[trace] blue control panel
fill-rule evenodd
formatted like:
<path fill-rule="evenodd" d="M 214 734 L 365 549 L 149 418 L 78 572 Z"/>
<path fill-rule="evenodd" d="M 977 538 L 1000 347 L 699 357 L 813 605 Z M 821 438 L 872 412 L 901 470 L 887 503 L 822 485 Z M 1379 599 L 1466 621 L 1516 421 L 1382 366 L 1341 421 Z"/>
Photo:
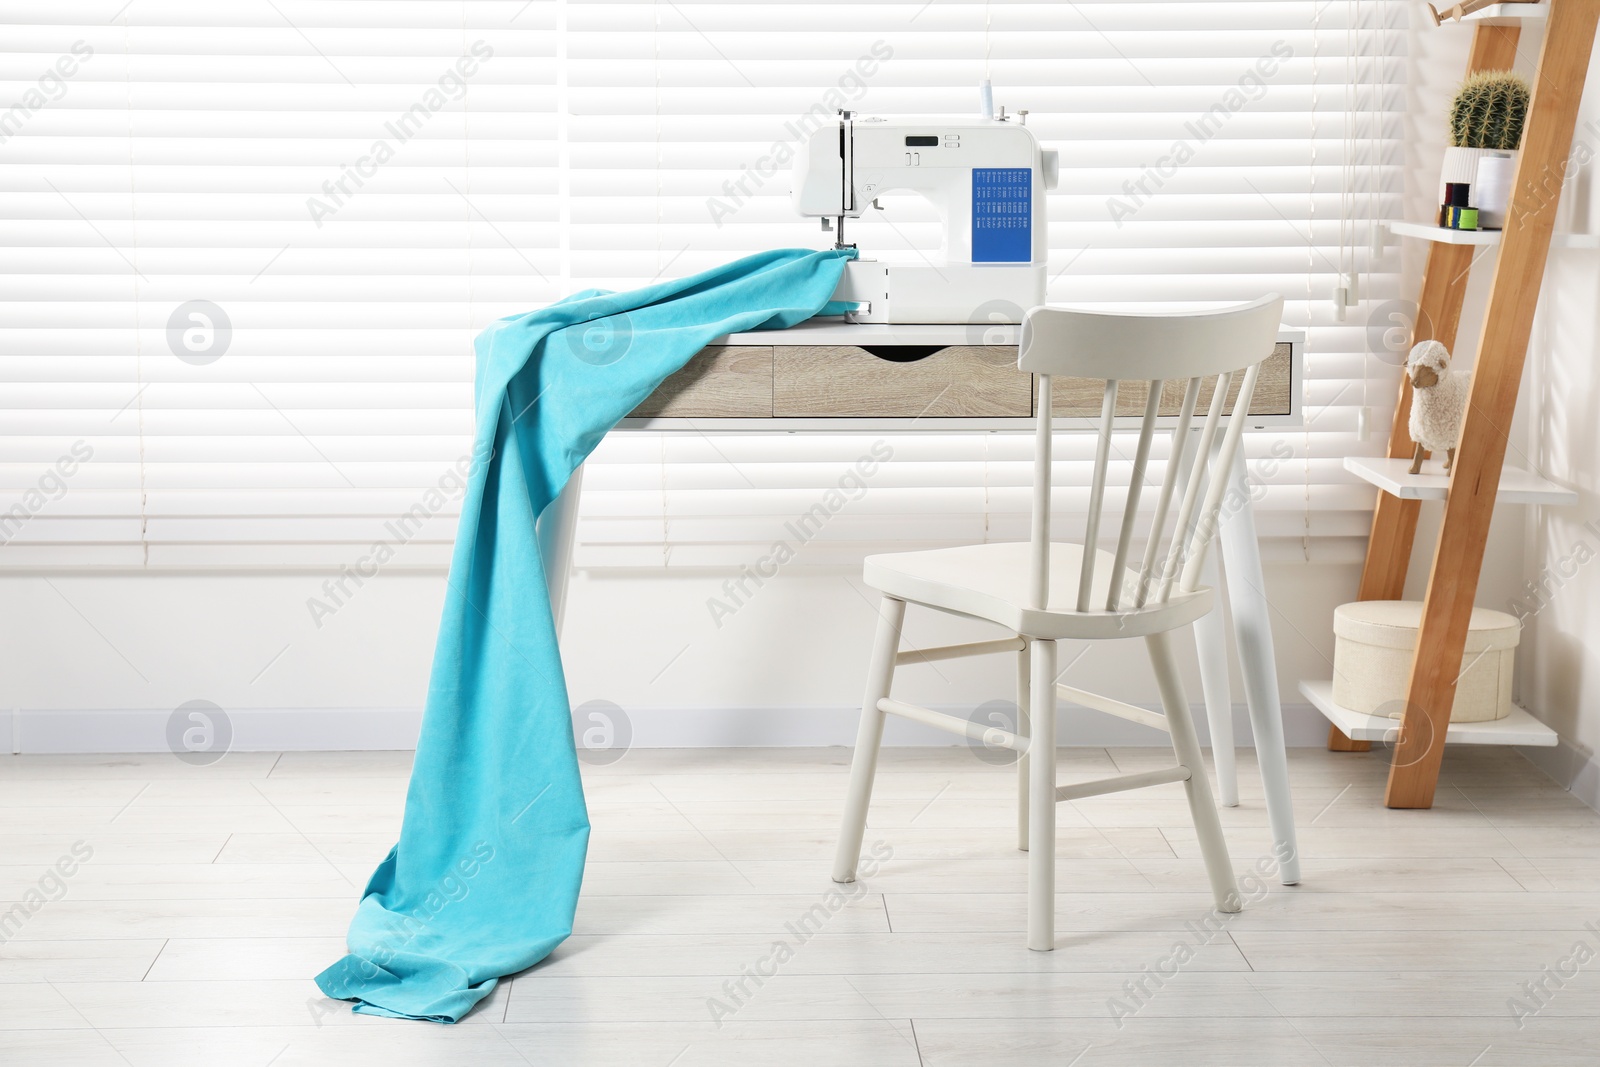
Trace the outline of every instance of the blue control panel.
<path fill-rule="evenodd" d="M 1032 172 L 1030 168 L 973 168 L 972 173 L 971 240 L 973 262 L 1030 262 L 1032 257 L 1031 206 Z"/>

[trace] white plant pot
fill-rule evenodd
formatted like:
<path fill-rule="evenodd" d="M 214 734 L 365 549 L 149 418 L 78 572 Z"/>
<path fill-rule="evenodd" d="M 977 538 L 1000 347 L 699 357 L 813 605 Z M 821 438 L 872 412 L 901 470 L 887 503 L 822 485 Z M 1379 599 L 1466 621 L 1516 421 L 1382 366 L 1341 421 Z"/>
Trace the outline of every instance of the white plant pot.
<path fill-rule="evenodd" d="M 1438 202 L 1441 206 L 1446 202 L 1445 186 L 1450 183 L 1466 183 L 1470 184 L 1469 206 L 1478 207 L 1477 171 L 1480 160 L 1489 155 L 1499 153 L 1490 149 L 1450 146 L 1445 149 L 1438 192 Z"/>
<path fill-rule="evenodd" d="M 1486 229 L 1503 229 L 1517 162 L 1517 153 L 1493 151 L 1481 157 L 1478 161 L 1470 198 L 1479 211 L 1479 227 Z"/>

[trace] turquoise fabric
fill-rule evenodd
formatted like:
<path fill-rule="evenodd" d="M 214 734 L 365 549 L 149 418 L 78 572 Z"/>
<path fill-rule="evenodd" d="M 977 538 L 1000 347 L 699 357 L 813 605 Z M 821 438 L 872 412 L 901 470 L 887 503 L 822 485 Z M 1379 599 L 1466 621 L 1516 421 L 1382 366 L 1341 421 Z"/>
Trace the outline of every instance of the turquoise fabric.
<path fill-rule="evenodd" d="M 828 303 L 851 251 L 778 250 L 751 256 L 701 274 L 624 293 L 589 290 L 535 312 L 501 319 L 476 338 L 475 442 L 400 840 L 378 867 L 366 887 L 348 935 L 348 954 L 316 977 L 326 996 L 356 1001 L 356 1013 L 457 1022 L 504 977 L 538 963 L 571 933 L 590 830 L 574 747 L 568 699 L 535 531 L 535 520 L 606 433 L 711 339 L 731 332 L 792 327 L 818 313 L 843 310 Z"/>

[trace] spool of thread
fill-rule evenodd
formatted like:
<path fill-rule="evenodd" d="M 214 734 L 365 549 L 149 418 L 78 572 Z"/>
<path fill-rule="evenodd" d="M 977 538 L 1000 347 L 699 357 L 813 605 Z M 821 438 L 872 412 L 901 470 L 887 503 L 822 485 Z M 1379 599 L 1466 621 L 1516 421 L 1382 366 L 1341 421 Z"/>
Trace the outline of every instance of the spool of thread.
<path fill-rule="evenodd" d="M 1456 214 L 1456 229 L 1474 231 L 1479 229 L 1479 209 L 1468 207 L 1458 207 L 1453 209 Z"/>
<path fill-rule="evenodd" d="M 1453 207 L 1468 207 L 1470 203 L 1470 183 L 1460 182 L 1446 183 L 1446 204 Z"/>

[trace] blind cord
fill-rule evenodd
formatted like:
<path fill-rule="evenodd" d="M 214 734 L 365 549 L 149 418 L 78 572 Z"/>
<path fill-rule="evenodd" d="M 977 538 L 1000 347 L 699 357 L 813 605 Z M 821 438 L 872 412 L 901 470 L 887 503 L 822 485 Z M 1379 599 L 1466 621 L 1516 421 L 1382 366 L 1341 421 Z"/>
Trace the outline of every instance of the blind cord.
<path fill-rule="evenodd" d="M 146 430 L 143 406 L 144 383 L 142 361 L 143 320 L 139 268 L 137 188 L 134 147 L 135 136 L 131 68 L 131 11 L 124 9 L 123 27 L 125 98 L 128 117 L 128 145 L 131 251 L 134 274 L 132 279 L 134 298 L 135 411 L 137 424 L 138 489 L 141 568 L 148 568 L 150 559 L 146 457 Z"/>

